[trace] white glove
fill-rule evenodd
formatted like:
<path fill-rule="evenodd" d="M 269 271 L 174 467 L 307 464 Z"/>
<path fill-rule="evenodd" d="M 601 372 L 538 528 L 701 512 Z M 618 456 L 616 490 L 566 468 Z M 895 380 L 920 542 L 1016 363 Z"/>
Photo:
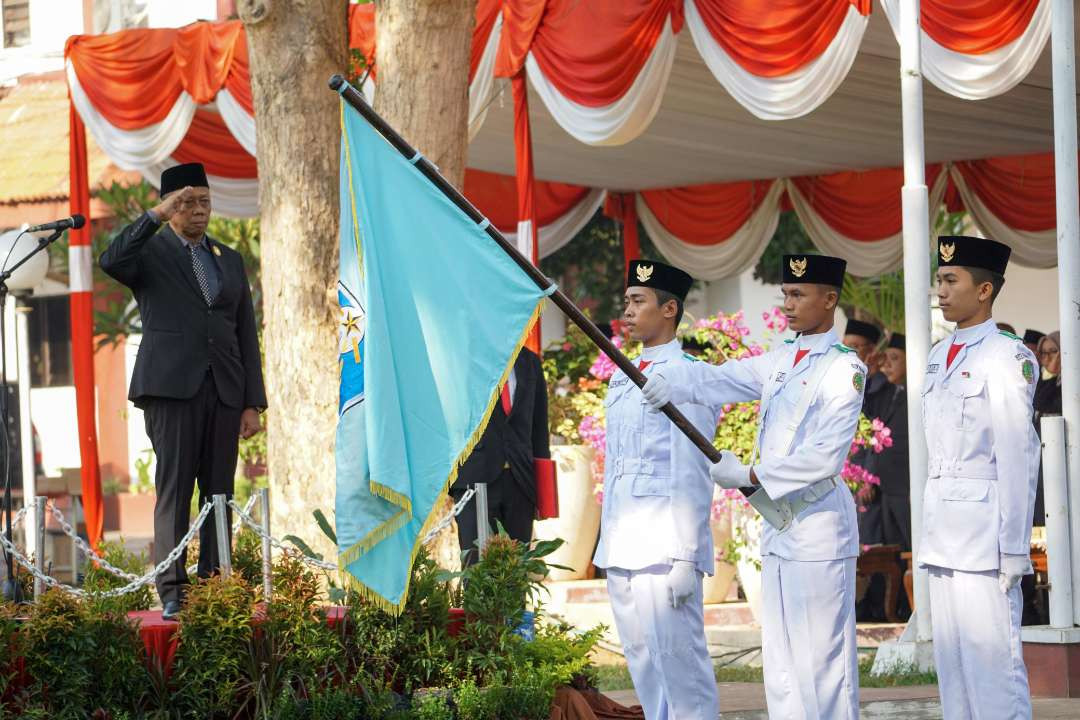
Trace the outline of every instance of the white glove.
<path fill-rule="evenodd" d="M 649 377 L 642 389 L 642 394 L 650 406 L 654 411 L 658 411 L 671 401 L 671 389 L 663 375 L 656 373 Z"/>
<path fill-rule="evenodd" d="M 1003 594 L 1007 594 L 1009 590 L 1018 584 L 1024 575 L 1030 574 L 1032 570 L 1029 557 L 1026 555 L 1002 554 L 1000 555 L 999 574 L 999 586 Z"/>
<path fill-rule="evenodd" d="M 733 452 L 723 449 L 721 460 L 711 466 L 709 470 L 711 479 L 719 486 L 726 489 L 735 489 L 751 486 L 750 473 L 750 466 L 742 464 Z"/>
<path fill-rule="evenodd" d="M 692 562 L 684 560 L 673 560 L 671 568 L 667 576 L 667 586 L 669 590 L 671 606 L 677 608 L 694 595 L 698 584 L 698 576 L 696 568 Z"/>

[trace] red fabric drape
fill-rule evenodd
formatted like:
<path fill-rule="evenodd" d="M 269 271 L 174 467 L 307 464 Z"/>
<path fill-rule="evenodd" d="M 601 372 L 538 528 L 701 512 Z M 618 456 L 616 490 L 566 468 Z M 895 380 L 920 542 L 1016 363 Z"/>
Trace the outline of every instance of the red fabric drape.
<path fill-rule="evenodd" d="M 142 128 L 163 121 L 183 90 L 199 104 L 210 103 L 222 88 L 227 89 L 248 112 L 253 112 L 246 38 L 241 21 L 197 22 L 178 29 L 133 29 L 105 35 L 81 35 L 68 38 L 64 55 L 72 64 L 86 95 L 97 110 L 114 126 L 128 130 Z M 363 50 L 369 40 L 373 51 L 373 5 L 350 5 L 350 44 Z M 363 22 L 367 14 L 371 14 L 370 34 Z"/>
<path fill-rule="evenodd" d="M 177 163 L 198 162 L 203 163 L 208 174 L 224 178 L 249 179 L 257 177 L 257 166 L 256 159 L 247 153 L 233 136 L 218 113 L 197 109 L 187 134 L 171 155 Z"/>
<path fill-rule="evenodd" d="M 618 3 L 585 3 L 578 0 L 549 0 L 545 2 L 508 3 L 504 11 L 504 26 L 496 68 L 496 76 L 513 77 L 523 67 L 526 54 L 531 51 L 546 78 L 567 98 L 582 105 L 593 107 L 610 105 L 626 93 L 653 51 L 666 21 L 670 18 L 673 32 L 679 32 L 683 23 L 682 0 L 624 0 Z"/>
<path fill-rule="evenodd" d="M 103 503 L 97 447 L 93 328 L 93 299 L 91 255 L 90 192 L 85 128 L 74 106 L 69 106 L 70 211 L 84 216 L 89 220 L 81 229 L 68 231 L 72 260 L 81 266 L 68 268 L 73 280 L 70 296 L 71 347 L 76 395 L 76 418 L 80 449 L 82 500 L 88 539 L 92 547 L 97 548 L 103 533 Z M 81 287 L 82 282 L 90 287 Z"/>
<path fill-rule="evenodd" d="M 993 213 L 1010 227 L 1023 231 L 1044 231 L 1056 227 L 1056 207 L 1054 165 L 1053 153 L 1046 153 L 954 163 L 956 168 L 968 186 Z"/>
<path fill-rule="evenodd" d="M 537 233 L 538 229 L 534 201 L 534 186 L 535 182 L 528 105 L 527 87 L 524 69 L 512 78 L 512 90 L 514 107 L 515 170 L 519 232 L 527 222 L 528 238 L 518 237 L 519 249 L 527 250 L 526 255 L 534 265 L 538 263 Z M 533 328 L 526 346 L 538 354 L 541 352 L 540 328 L 538 323 Z"/>
<path fill-rule="evenodd" d="M 641 252 L 638 231 L 638 218 L 634 193 L 609 193 L 604 206 L 604 214 L 620 223 L 622 230 L 622 237 L 624 260 L 623 272 L 626 273 L 631 261 L 641 257 Z"/>
<path fill-rule="evenodd" d="M 921 28 L 935 41 L 953 51 L 969 54 L 980 54 L 990 52 L 1010 43 L 1020 37 L 1028 27 L 1040 0 L 921 0 Z"/>
<path fill-rule="evenodd" d="M 769 4 L 756 0 L 696 0 L 695 7 L 713 38 L 735 62 L 750 73 L 764 77 L 777 77 L 790 74 L 819 57 L 833 42 L 852 5 L 863 15 L 870 14 L 870 0 L 820 0 L 814 3 L 803 0 L 770 0 Z"/>
<path fill-rule="evenodd" d="M 835 231 L 852 239 L 870 242 L 893 236 L 900 232 L 902 227 L 901 189 L 903 185 L 903 170 L 898 168 L 857 172 L 853 171 L 819 176 L 793 178 L 792 182 L 818 215 Z M 941 164 L 926 167 L 927 186 L 932 186 L 941 171 Z"/>
<path fill-rule="evenodd" d="M 761 204 L 774 181 L 770 180 L 760 180 L 717 184 L 708 184 L 656 190 L 647 190 L 640 193 L 649 210 L 667 230 L 689 244 L 698 245 L 712 245 L 725 240 L 742 227 Z"/>
<path fill-rule="evenodd" d="M 501 232 L 516 232 L 518 218 L 516 177 L 468 168 L 465 174 L 465 195 Z M 585 186 L 554 182 L 534 181 L 534 215 L 539 229 L 559 219 L 585 198 L 591 189 Z"/>

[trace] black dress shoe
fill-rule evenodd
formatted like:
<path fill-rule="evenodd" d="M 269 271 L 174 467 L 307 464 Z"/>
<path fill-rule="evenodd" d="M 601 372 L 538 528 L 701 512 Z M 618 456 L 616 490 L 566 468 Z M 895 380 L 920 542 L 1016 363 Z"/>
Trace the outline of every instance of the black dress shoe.
<path fill-rule="evenodd" d="M 171 600 L 164 604 L 162 615 L 162 620 L 175 620 L 180 613 L 181 609 L 181 605 L 179 601 Z"/>

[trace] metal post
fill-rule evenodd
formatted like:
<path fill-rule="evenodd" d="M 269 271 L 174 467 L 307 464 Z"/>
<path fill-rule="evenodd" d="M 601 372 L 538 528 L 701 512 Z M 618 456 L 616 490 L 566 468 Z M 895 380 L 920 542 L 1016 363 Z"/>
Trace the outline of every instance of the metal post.
<path fill-rule="evenodd" d="M 259 492 L 259 501 L 261 509 L 261 524 L 264 537 L 262 539 L 262 565 L 264 602 L 269 603 L 272 595 L 272 566 L 271 545 L 268 539 L 271 535 L 270 515 L 269 492 L 268 488 L 261 488 Z"/>
<path fill-rule="evenodd" d="M 232 573 L 231 558 L 231 546 L 227 512 L 227 499 L 225 494 L 217 494 L 213 496 L 214 518 L 216 529 L 217 546 L 221 573 L 223 577 L 230 578 Z"/>
<path fill-rule="evenodd" d="M 1049 585 L 1049 614 L 1050 626 L 1054 628 L 1071 628 L 1073 624 L 1073 590 L 1071 574 L 1071 556 L 1069 538 L 1069 524 L 1065 447 L 1065 420 L 1059 416 L 1041 418 L 1043 483 L 1045 496 L 1045 520 Z"/>
<path fill-rule="evenodd" d="M 1073 620 L 1080 625 L 1080 205 L 1077 170 L 1077 138 L 1074 15 L 1073 0 L 1051 0 L 1052 41 L 1053 124 L 1055 155 L 1055 174 L 1060 314 L 1062 401 L 1065 432 L 1070 515 L 1073 597 L 1074 601 Z"/>
<path fill-rule="evenodd" d="M 45 512 L 46 506 L 46 498 L 38 495 L 34 500 L 34 507 L 36 551 L 34 557 L 36 570 L 43 575 L 45 571 L 44 544 Z M 40 598 L 44 590 L 44 582 L 35 575 L 33 592 L 35 601 Z"/>
<path fill-rule="evenodd" d="M 488 521 L 488 500 L 486 483 L 476 483 L 475 488 L 475 502 L 477 522 L 477 535 L 480 552 L 482 553 L 486 546 L 490 537 L 491 533 L 490 527 Z"/>
<path fill-rule="evenodd" d="M 13 480 L 21 476 L 24 502 L 28 504 L 36 495 L 36 477 L 34 469 L 34 458 L 29 396 L 30 392 L 30 371 L 27 320 L 25 313 L 27 309 L 19 307 L 16 298 L 10 295 L 8 301 L 14 316 L 16 385 L 18 389 L 19 438 L 20 446 L 21 467 L 12 467 L 9 471 Z M 25 519 L 26 550 L 29 555 L 39 553 L 38 541 L 39 529 L 37 516 L 29 512 Z"/>
<path fill-rule="evenodd" d="M 925 181 L 925 160 L 923 122 L 923 94 L 921 69 L 920 0 L 903 0 L 900 5 L 901 87 L 903 130 L 904 182 L 902 196 L 907 370 L 907 385 L 912 538 L 914 555 L 913 572 L 915 603 L 916 641 L 923 642 L 931 640 L 930 606 L 926 572 L 918 567 L 924 489 L 928 464 L 928 453 L 920 409 L 930 342 L 930 241 L 928 191 Z"/>

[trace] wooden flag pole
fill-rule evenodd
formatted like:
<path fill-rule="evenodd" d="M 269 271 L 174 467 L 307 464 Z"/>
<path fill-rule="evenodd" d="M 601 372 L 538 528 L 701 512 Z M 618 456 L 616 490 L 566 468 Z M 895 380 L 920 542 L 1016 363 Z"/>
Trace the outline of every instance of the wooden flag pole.
<path fill-rule="evenodd" d="M 518 251 L 477 208 L 443 177 L 435 166 L 418 152 L 380 116 L 374 111 L 361 94 L 338 73 L 329 79 L 329 87 L 337 92 L 403 156 L 407 159 L 450 200 L 471 219 L 479 225 L 483 224 L 486 232 L 542 290 L 550 291 L 555 284 Z M 555 289 L 550 296 L 553 303 L 603 352 L 640 388 L 647 382 L 645 376 L 561 290 Z M 660 409 L 675 425 L 713 463 L 720 462 L 721 454 L 690 422 L 672 402 Z M 740 488 L 746 498 L 765 492 L 760 489 Z"/>

